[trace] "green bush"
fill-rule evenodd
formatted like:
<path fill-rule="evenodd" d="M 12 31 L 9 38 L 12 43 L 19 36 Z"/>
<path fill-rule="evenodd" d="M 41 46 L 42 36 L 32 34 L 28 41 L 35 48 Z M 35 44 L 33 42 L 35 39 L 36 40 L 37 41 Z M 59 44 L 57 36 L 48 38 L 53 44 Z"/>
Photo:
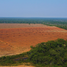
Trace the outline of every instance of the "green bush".
<path fill-rule="evenodd" d="M 36 47 L 32 47 L 34 48 L 30 50 L 28 54 L 29 58 L 29 60 L 35 64 L 44 65 L 49 65 L 50 67 L 50 65 L 54 66 L 55 65 L 63 67 L 63 66 L 66 67 L 67 67 L 67 50 L 66 45 L 67 45 L 67 41 L 66 41 L 63 39 L 59 39 L 55 41 L 49 41 L 45 43 L 37 44 Z M 64 65 L 65 63 L 66 65 Z"/>

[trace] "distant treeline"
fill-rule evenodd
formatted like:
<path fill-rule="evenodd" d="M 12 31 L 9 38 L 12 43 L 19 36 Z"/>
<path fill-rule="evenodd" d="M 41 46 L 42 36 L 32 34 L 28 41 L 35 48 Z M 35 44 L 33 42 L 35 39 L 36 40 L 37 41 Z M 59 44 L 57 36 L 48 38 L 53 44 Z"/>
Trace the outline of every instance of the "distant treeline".
<path fill-rule="evenodd" d="M 54 26 L 65 29 L 67 30 L 67 22 L 55 21 L 50 22 L 52 21 L 48 22 L 44 22 L 43 24 L 50 26 Z"/>
<path fill-rule="evenodd" d="M 0 18 L 0 23 L 25 23 L 32 24 L 30 23 L 37 24 L 43 24 L 52 26 L 56 26 L 64 29 L 67 29 L 67 18 Z"/>

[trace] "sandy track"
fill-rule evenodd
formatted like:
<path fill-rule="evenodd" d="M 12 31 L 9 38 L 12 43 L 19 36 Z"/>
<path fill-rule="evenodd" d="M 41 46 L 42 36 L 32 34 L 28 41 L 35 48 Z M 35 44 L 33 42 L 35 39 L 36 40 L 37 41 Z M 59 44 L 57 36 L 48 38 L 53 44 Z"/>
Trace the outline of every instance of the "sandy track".
<path fill-rule="evenodd" d="M 29 51 L 30 49 L 31 44 L 33 46 L 34 46 L 39 43 L 44 42 L 46 42 L 50 40 L 55 40 L 59 38 L 62 38 L 66 40 L 67 38 L 67 30 L 66 30 L 56 27 L 52 26 L 54 27 L 48 26 L 44 26 L 43 24 L 43 26 L 39 24 L 38 25 L 36 24 L 31 24 L 30 27 L 28 25 L 30 24 L 26 25 L 28 24 L 25 25 L 24 23 L 22 26 L 22 28 L 17 28 L 19 27 L 15 28 L 14 27 L 7 29 L 9 28 L 5 29 L 5 27 L 2 29 L 0 29 L 0 56 L 9 55 L 19 54 L 25 52 Z M 9 24 L 5 26 L 11 26 Z M 24 25 L 26 26 L 24 27 L 23 28 Z"/>

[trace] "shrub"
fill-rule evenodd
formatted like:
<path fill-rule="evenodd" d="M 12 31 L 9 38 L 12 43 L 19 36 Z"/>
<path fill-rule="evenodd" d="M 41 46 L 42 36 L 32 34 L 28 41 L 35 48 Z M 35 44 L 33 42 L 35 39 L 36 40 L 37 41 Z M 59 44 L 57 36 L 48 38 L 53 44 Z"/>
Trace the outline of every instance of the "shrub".
<path fill-rule="evenodd" d="M 36 47 L 33 47 L 29 52 L 28 57 L 29 55 L 29 60 L 35 64 L 44 65 L 49 65 L 50 67 L 50 65 L 54 66 L 55 65 L 60 66 L 64 67 L 62 66 L 67 67 L 67 49 L 66 46 L 63 45 L 67 45 L 67 41 L 66 41 L 63 39 L 59 39 L 55 41 L 49 41 L 45 43 L 44 42 L 36 45 Z M 65 63 L 66 65 L 64 65 Z"/>

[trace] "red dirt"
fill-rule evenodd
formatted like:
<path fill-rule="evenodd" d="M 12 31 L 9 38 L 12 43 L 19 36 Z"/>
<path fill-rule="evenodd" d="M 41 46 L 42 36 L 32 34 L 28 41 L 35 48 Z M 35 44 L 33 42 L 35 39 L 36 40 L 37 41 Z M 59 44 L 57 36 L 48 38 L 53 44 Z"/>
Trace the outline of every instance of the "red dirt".
<path fill-rule="evenodd" d="M 0 56 L 8 55 L 19 54 L 30 50 L 30 46 L 33 45 L 34 46 L 39 43 L 44 42 L 46 42 L 50 40 L 55 40 L 59 38 L 62 38 L 66 40 L 67 38 L 67 30 L 66 30 L 56 27 L 52 26 L 54 27 L 49 26 L 45 26 L 43 27 L 31 27 L 19 28 L 5 29 L 0 29 Z"/>

